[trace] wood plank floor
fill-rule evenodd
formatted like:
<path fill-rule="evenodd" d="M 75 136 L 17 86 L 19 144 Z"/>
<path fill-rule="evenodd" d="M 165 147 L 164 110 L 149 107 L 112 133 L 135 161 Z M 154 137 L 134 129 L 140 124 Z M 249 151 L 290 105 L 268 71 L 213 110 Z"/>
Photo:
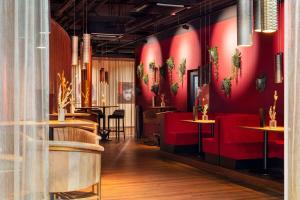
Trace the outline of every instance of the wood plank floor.
<path fill-rule="evenodd" d="M 188 200 L 221 200 L 244 200 L 283 199 L 283 196 L 272 193 L 265 193 L 262 191 L 258 191 L 242 186 L 219 177 L 181 163 L 166 159 L 160 152 L 158 147 L 152 147 L 137 143 L 132 139 L 127 139 L 125 143 L 122 139 L 118 144 L 114 139 L 111 142 L 102 144 L 105 148 L 102 159 L 102 200 Z"/>

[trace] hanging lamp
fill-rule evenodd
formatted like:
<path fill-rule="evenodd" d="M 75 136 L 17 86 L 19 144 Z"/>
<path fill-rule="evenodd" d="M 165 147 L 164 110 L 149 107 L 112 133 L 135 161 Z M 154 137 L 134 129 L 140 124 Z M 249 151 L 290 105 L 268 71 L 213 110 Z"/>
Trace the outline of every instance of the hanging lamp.
<path fill-rule="evenodd" d="M 74 12 L 73 14 L 74 20 L 73 31 L 73 35 L 71 39 L 72 41 L 72 66 L 77 66 L 78 64 L 78 36 L 75 35 L 75 14 L 76 0 L 74 0 L 74 10 L 73 8 Z"/>
<path fill-rule="evenodd" d="M 87 3 L 85 0 L 85 5 L 86 13 L 85 11 L 86 17 L 86 24 L 85 22 L 86 29 L 85 33 L 83 35 L 83 54 L 82 58 L 83 60 L 83 64 L 89 64 L 90 62 L 90 55 L 91 39 L 91 35 L 87 33 L 87 7 Z"/>
<path fill-rule="evenodd" d="M 278 4 L 277 0 L 263 0 L 263 15 L 262 28 L 262 32 L 268 33 L 272 33 L 277 31 L 278 29 Z"/>
<path fill-rule="evenodd" d="M 255 0 L 254 5 L 254 31 L 257 32 L 262 32 L 262 28 L 263 14 L 263 0 Z"/>
<path fill-rule="evenodd" d="M 252 39 L 253 13 L 253 0 L 238 0 L 237 7 L 237 45 L 240 46 L 251 46 L 252 44 Z"/>

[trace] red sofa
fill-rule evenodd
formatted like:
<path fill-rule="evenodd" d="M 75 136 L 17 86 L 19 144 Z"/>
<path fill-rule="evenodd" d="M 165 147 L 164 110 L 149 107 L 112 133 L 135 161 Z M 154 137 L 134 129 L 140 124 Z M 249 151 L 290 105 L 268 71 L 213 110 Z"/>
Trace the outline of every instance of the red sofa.
<path fill-rule="evenodd" d="M 169 151 L 176 152 L 175 148 L 176 149 L 180 149 L 184 150 L 185 148 L 192 151 L 196 152 L 198 143 L 198 129 L 197 124 L 181 121 L 184 120 L 192 120 L 193 116 L 192 112 L 172 112 L 165 114 L 162 120 L 162 124 L 160 133 L 161 137 L 161 149 Z M 203 125 L 202 128 L 203 137 L 209 137 L 211 133 L 210 125 Z M 211 120 L 214 116 L 210 115 L 209 117 Z M 189 146 L 192 149 L 188 149 Z M 199 119 L 201 117 L 199 114 Z"/>

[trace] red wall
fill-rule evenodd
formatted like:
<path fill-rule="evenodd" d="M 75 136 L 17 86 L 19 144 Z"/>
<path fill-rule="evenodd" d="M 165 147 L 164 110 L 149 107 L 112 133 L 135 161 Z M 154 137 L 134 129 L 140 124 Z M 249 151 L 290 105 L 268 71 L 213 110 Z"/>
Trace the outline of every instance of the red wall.
<path fill-rule="evenodd" d="M 68 34 L 58 23 L 53 20 L 51 20 L 51 32 L 49 37 L 50 59 L 49 58 L 50 64 L 49 73 L 50 89 L 50 98 L 49 102 L 50 106 L 50 113 L 58 112 L 57 111 L 57 94 L 58 88 L 57 77 L 57 73 L 61 73 L 63 70 L 67 80 L 70 82 L 71 80 L 71 42 L 70 38 Z"/>
<path fill-rule="evenodd" d="M 173 80 L 179 80 L 178 71 L 178 67 L 182 59 L 186 57 L 187 65 L 187 70 L 195 69 L 200 65 L 207 63 L 208 59 L 204 57 L 207 46 L 218 46 L 219 58 L 219 78 L 217 81 L 213 76 L 213 80 L 210 86 L 210 112 L 226 112 L 249 113 L 258 113 L 259 106 L 268 109 L 273 103 L 273 95 L 275 88 L 279 93 L 278 108 L 278 113 L 283 115 L 283 84 L 274 84 L 274 57 L 277 52 L 283 52 L 283 5 L 280 12 L 280 31 L 272 34 L 254 33 L 253 38 L 253 46 L 249 47 L 239 47 L 242 54 L 242 63 L 241 72 L 237 82 L 232 80 L 232 88 L 231 97 L 227 98 L 221 89 L 221 85 L 223 78 L 229 76 L 231 71 L 231 57 L 237 45 L 237 28 L 236 17 L 220 20 L 210 26 L 194 29 L 191 25 L 188 31 L 180 30 L 171 37 L 164 39 L 151 38 L 146 44 L 137 49 L 137 55 L 136 64 L 143 63 L 145 72 L 149 74 L 149 84 L 147 85 L 137 79 L 137 84 L 141 89 L 141 94 L 137 96 L 137 104 L 142 105 L 145 109 L 151 105 L 151 99 L 153 95 L 150 90 L 153 81 L 152 75 L 148 69 L 148 63 L 154 60 L 157 65 L 162 65 L 169 56 L 174 58 L 176 67 L 172 75 Z M 180 87 L 176 96 L 170 94 L 170 74 L 166 80 L 161 79 L 161 93 L 166 93 L 168 104 L 174 106 L 178 109 L 183 111 L 187 109 L 187 72 L 183 83 Z M 255 88 L 255 79 L 261 74 L 267 74 L 267 85 L 265 91 L 260 94 Z"/>

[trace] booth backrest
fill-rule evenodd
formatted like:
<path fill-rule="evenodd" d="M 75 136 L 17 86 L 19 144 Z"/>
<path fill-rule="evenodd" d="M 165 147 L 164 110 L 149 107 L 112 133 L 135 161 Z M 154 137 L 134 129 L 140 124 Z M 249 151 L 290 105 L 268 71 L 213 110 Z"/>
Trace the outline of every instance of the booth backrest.
<path fill-rule="evenodd" d="M 227 115 L 222 115 L 217 117 L 216 120 L 218 121 L 219 125 L 219 129 L 221 137 L 220 140 L 224 143 L 249 143 L 262 142 L 263 140 L 263 134 L 259 132 L 254 130 L 250 130 L 241 128 L 241 126 L 259 126 L 260 120 L 259 115 L 249 114 L 225 114 Z"/>

